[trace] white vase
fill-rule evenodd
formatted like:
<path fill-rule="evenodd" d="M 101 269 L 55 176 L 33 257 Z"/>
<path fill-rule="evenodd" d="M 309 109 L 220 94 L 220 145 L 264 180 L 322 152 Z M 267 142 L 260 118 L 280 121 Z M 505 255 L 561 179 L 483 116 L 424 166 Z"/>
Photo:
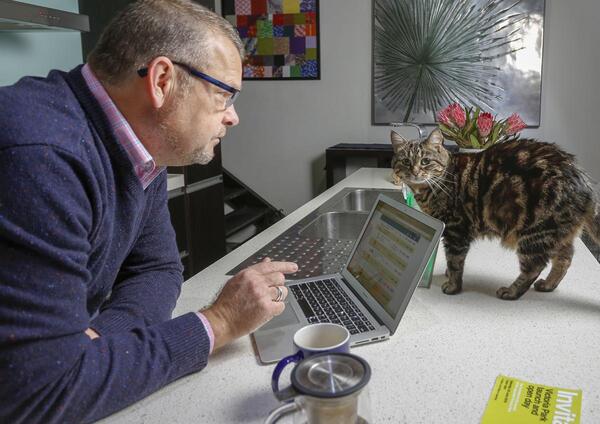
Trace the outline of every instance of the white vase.
<path fill-rule="evenodd" d="M 459 149 L 459 153 L 476 153 L 484 151 L 485 150 L 487 149 L 482 148 L 466 148 L 460 147 Z"/>

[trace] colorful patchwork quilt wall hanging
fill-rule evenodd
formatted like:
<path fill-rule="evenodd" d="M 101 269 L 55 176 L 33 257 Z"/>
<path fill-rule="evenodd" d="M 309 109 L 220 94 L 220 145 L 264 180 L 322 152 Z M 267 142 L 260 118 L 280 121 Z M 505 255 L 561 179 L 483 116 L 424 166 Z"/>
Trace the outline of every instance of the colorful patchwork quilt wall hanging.
<path fill-rule="evenodd" d="M 318 0 L 222 0 L 222 14 L 237 30 L 245 46 L 246 54 L 243 65 L 243 79 L 320 79 L 319 27 L 318 14 L 319 5 Z"/>

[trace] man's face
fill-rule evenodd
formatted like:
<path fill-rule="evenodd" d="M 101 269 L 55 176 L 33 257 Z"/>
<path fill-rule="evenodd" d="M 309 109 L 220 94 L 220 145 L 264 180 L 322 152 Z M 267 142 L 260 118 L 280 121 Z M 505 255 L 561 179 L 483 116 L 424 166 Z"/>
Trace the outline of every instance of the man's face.
<path fill-rule="evenodd" d="M 163 140 L 168 144 L 170 159 L 168 165 L 207 164 L 214 156 L 214 148 L 225 135 L 227 127 L 237 125 L 239 121 L 237 114 L 233 106 L 225 108 L 225 101 L 231 94 L 219 87 L 208 82 L 190 75 L 191 80 L 185 93 L 179 85 L 175 94 L 157 113 L 157 117 Z M 238 52 L 232 42 L 220 36 L 214 38 L 208 67 L 199 70 L 220 81 L 237 89 L 241 89 L 242 66 Z M 178 68 L 177 72 L 188 72 L 184 69 Z"/>

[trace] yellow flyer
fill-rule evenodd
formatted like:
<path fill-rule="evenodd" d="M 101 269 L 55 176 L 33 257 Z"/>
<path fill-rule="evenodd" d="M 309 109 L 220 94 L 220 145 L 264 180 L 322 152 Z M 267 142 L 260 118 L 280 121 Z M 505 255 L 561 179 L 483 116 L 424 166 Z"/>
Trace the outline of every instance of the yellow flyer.
<path fill-rule="evenodd" d="M 578 390 L 553 387 L 531 383 L 514 378 L 501 375 L 497 378 L 482 419 L 481 424 L 537 424 L 541 423 L 558 424 L 579 424 L 580 420 L 582 400 L 582 391 Z"/>

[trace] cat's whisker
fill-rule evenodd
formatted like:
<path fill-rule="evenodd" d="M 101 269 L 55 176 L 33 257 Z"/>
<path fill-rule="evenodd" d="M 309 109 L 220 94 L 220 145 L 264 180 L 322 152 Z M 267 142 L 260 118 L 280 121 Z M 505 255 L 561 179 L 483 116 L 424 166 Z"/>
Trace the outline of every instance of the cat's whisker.
<path fill-rule="evenodd" d="M 427 178 L 432 181 L 437 183 L 438 182 L 438 178 L 434 176 Z"/>
<path fill-rule="evenodd" d="M 438 191 L 445 194 L 446 195 L 448 195 L 447 191 L 438 185 L 434 183 L 438 189 Z"/>
<path fill-rule="evenodd" d="M 434 178 L 435 182 L 442 186 L 449 191 L 453 191 L 452 190 L 447 184 L 447 183 L 451 183 L 454 184 L 454 182 L 452 181 L 446 181 L 439 179 Z"/>
<path fill-rule="evenodd" d="M 449 196 L 449 193 L 442 187 L 437 183 L 435 181 L 431 180 L 431 183 L 440 191 L 448 196 Z"/>
<path fill-rule="evenodd" d="M 448 187 L 442 186 L 444 185 L 434 179 L 428 179 L 428 181 L 430 181 L 445 194 L 448 196 L 450 196 L 449 190 Z"/>
<path fill-rule="evenodd" d="M 449 177 L 449 178 L 445 175 L 447 174 L 442 174 L 444 175 L 435 176 L 431 177 L 437 180 L 444 181 L 448 182 L 455 183 L 455 178 Z"/>
<path fill-rule="evenodd" d="M 456 175 L 448 170 L 446 168 L 444 175 L 448 175 L 452 177 L 456 177 Z"/>
<path fill-rule="evenodd" d="M 438 181 L 443 181 L 449 183 L 455 184 L 456 183 L 455 180 L 451 179 L 447 179 L 442 177 L 432 177 Z"/>
<path fill-rule="evenodd" d="M 441 189 L 446 190 L 444 191 L 448 194 L 451 194 L 447 192 L 450 191 L 450 188 L 442 183 L 438 181 L 435 181 L 435 184 Z"/>
<path fill-rule="evenodd" d="M 440 187 L 430 178 L 427 178 L 425 181 L 429 186 L 434 194 L 435 194 L 436 190 L 435 189 Z"/>
<path fill-rule="evenodd" d="M 425 180 L 425 181 L 428 185 L 430 188 L 433 194 L 434 193 L 435 195 L 435 191 L 433 187 L 429 181 L 430 180 Z"/>

